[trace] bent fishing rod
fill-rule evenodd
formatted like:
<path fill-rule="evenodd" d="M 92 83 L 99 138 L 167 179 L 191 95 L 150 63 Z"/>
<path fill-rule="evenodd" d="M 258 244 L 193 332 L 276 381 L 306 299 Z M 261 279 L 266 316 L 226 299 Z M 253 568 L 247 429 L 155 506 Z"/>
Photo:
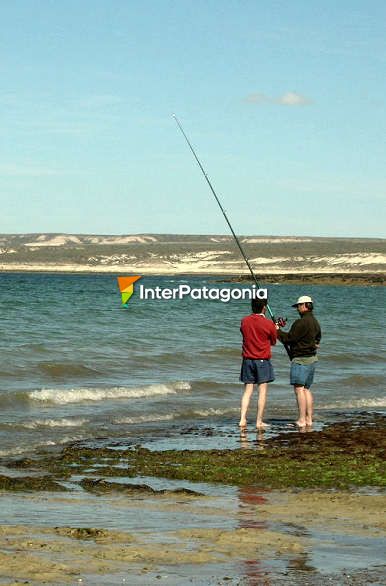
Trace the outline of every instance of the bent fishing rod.
<path fill-rule="evenodd" d="M 173 116 L 193 155 L 200 169 L 204 176 L 215 199 L 223 215 L 235 241 L 246 264 L 257 287 L 260 288 L 260 285 L 250 263 L 250 262 L 238 238 L 220 201 L 213 187 L 211 182 L 200 161 L 182 126 L 174 113 Z M 281 317 L 276 319 L 272 310 L 267 302 L 267 309 L 271 319 L 274 323 L 278 323 L 281 325 L 285 325 L 285 321 Z M 283 344 L 289 357 L 290 357 L 290 351 L 287 344 Z"/>

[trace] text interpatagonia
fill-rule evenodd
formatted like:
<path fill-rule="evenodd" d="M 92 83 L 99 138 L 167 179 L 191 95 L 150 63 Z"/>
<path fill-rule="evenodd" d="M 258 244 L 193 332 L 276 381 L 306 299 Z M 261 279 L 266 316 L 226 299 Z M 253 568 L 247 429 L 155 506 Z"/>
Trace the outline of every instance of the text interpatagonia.
<path fill-rule="evenodd" d="M 141 284 L 139 288 L 139 296 L 141 300 L 171 300 L 182 299 L 189 297 L 194 300 L 219 300 L 227 304 L 230 300 L 261 299 L 267 299 L 268 293 L 267 288 L 259 288 L 254 285 L 248 288 L 210 288 L 205 286 L 194 288 L 186 284 L 181 284 L 177 287 L 173 288 L 149 287 L 145 287 Z"/>

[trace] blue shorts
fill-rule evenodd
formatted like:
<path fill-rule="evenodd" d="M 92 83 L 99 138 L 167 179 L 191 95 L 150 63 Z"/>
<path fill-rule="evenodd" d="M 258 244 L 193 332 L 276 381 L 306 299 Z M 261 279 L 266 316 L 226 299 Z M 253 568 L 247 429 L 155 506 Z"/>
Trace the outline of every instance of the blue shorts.
<path fill-rule="evenodd" d="M 241 369 L 240 377 L 240 381 L 244 383 L 250 383 L 259 384 L 268 382 L 272 382 L 275 378 L 273 368 L 270 360 L 254 359 L 249 359 L 243 358 Z"/>
<path fill-rule="evenodd" d="M 302 386 L 308 389 L 310 389 L 314 379 L 315 368 L 317 362 L 307 365 L 298 364 L 293 362 L 292 361 L 290 371 L 290 384 L 293 385 Z"/>

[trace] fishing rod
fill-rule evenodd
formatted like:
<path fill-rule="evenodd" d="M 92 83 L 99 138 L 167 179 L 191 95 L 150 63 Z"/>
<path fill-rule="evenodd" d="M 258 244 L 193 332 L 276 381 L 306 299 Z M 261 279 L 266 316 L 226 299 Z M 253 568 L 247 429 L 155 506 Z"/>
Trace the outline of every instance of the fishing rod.
<path fill-rule="evenodd" d="M 257 287 L 260 288 L 260 285 L 250 263 L 250 262 L 238 238 L 220 201 L 194 149 L 175 114 L 173 116 L 191 151 L 210 188 L 211 191 L 228 225 L 237 245 L 246 264 Z M 267 305 L 267 309 L 272 321 L 281 325 L 285 325 L 285 320 L 282 318 L 275 318 L 274 314 L 268 303 Z M 289 356 L 289 348 L 285 345 L 288 354 Z"/>

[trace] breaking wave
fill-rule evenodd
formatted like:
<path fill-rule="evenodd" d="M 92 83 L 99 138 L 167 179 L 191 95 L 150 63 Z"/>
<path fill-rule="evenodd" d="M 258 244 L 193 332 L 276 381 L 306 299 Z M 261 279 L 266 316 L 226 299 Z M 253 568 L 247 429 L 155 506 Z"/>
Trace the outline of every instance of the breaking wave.
<path fill-rule="evenodd" d="M 170 421 L 174 419 L 174 415 L 170 414 L 171 415 L 153 415 L 133 417 L 125 417 L 113 420 L 113 424 L 134 424 L 152 422 Z"/>
<path fill-rule="evenodd" d="M 60 419 L 37 419 L 33 421 L 28 422 L 24 422 L 20 424 L 23 427 L 29 429 L 34 429 L 42 427 L 54 428 L 58 428 L 79 427 L 83 425 L 89 421 L 88 419 L 70 419 L 62 418 Z"/>
<path fill-rule="evenodd" d="M 0 457 L 16 456 L 28 453 L 33 450 L 60 445 L 64 445 L 68 443 L 76 441 L 80 441 L 85 438 L 81 435 L 75 436 L 67 436 L 60 438 L 55 441 L 53 440 L 49 440 L 35 444 L 31 443 L 27 445 L 10 447 L 11 448 L 0 450 Z"/>
<path fill-rule="evenodd" d="M 236 408 L 220 409 L 209 408 L 205 410 L 197 410 L 193 411 L 193 414 L 200 417 L 208 417 L 215 416 L 230 415 L 235 413 L 239 411 L 239 408 L 235 407 Z"/>
<path fill-rule="evenodd" d="M 44 402 L 56 404 L 62 404 L 86 402 L 96 402 L 106 400 L 129 399 L 133 399 L 174 394 L 181 390 L 186 391 L 191 389 L 189 382 L 180 382 L 165 384 L 153 384 L 148 386 L 132 388 L 128 387 L 95 388 L 57 389 L 45 389 L 32 391 L 27 393 L 28 398 L 33 401 Z"/>
<path fill-rule="evenodd" d="M 351 408 L 373 408 L 386 407 L 386 397 L 374 397 L 376 398 L 365 399 L 347 400 L 349 401 L 340 400 L 333 403 L 328 404 L 319 406 L 318 409 Z"/>

